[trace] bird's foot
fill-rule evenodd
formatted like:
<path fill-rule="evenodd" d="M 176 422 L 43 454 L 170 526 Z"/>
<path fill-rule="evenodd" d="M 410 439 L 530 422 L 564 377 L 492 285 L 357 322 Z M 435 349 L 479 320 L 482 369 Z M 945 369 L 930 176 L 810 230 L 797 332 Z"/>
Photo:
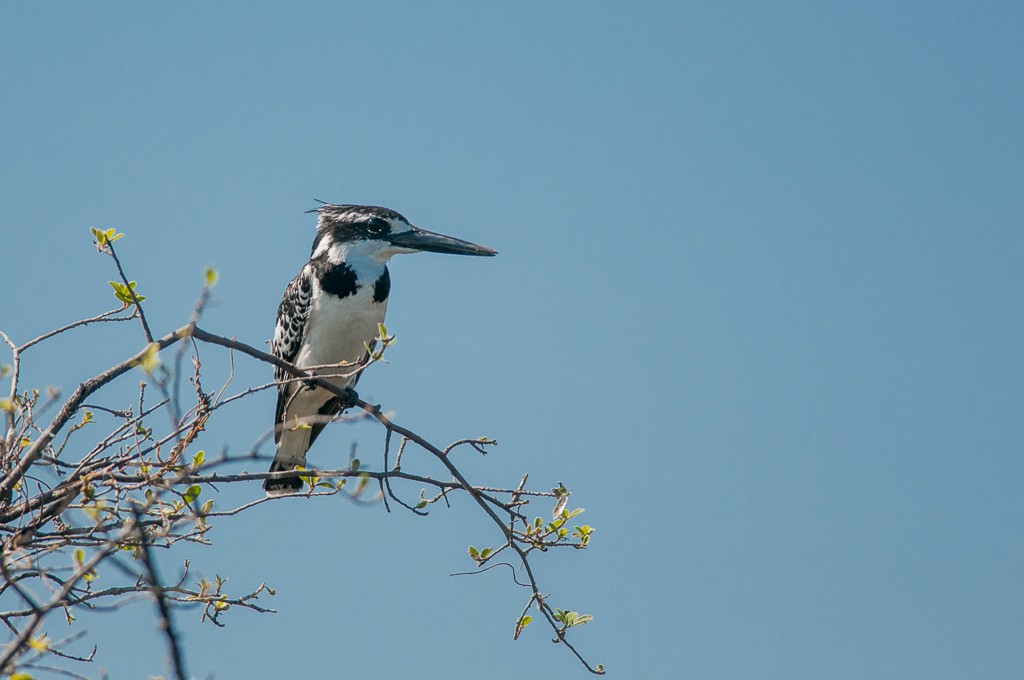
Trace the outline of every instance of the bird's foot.
<path fill-rule="evenodd" d="M 358 394 L 353 388 L 345 388 L 346 396 L 342 399 L 341 406 L 343 410 L 353 407 L 360 399 Z"/>

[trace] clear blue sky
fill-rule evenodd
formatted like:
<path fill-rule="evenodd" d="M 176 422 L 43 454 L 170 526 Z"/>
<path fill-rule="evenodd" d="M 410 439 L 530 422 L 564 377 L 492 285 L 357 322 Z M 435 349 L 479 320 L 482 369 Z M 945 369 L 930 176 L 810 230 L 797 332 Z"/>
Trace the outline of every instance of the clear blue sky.
<path fill-rule="evenodd" d="M 548 555 L 537 566 L 554 603 L 595 615 L 575 637 L 582 651 L 618 678 L 1019 678 L 1024 676 L 1024 354 L 1024 8 L 1011 2 L 761 3 L 222 3 L 4 3 L 0 9 L 0 328 L 21 339 L 109 305 L 109 263 L 89 249 L 88 226 L 114 227 L 129 234 L 119 249 L 146 294 L 154 327 L 165 332 L 185 319 L 207 264 L 222 274 L 206 327 L 259 345 L 270 336 L 279 292 L 308 256 L 314 199 L 387 205 L 427 228 L 494 246 L 501 256 L 490 260 L 421 255 L 395 259 L 389 325 L 400 341 L 359 386 L 406 424 L 438 442 L 487 433 L 502 444 L 486 461 L 466 461 L 479 481 L 508 484 L 526 470 L 541 489 L 564 480 L 597 531 L 591 551 Z M 330 501 L 276 503 L 215 527 L 215 546 L 192 554 L 197 571 L 228 575 L 239 592 L 265 581 L 278 588 L 275 617 L 233 611 L 224 630 L 199 625 L 197 612 L 179 613 L 193 674 L 218 677 L 585 677 L 582 668 L 537 627 L 511 641 L 523 594 L 500 571 L 472 579 L 447 576 L 470 565 L 465 549 L 494 535 L 465 502 L 424 519 Z M 150 605 L 88 620 L 112 679 L 167 673 Z M 140 345 L 136 329 L 99 329 L 61 342 L 27 377 L 69 388 Z M 274 399 L 267 393 L 224 417 L 207 435 L 206 448 L 243 450 L 270 425 Z M 325 466 L 344 458 L 354 435 L 366 460 L 375 458 L 380 432 L 337 428 L 316 444 L 313 460 Z M 263 367 L 244 364 L 236 387 L 268 379 Z M 260 495 L 256 485 L 222 501 Z"/>

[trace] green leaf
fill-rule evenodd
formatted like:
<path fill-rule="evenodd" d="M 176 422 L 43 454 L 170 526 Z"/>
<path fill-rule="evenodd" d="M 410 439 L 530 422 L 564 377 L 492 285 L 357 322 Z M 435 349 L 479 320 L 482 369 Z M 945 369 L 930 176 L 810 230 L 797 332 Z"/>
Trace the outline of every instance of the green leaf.
<path fill-rule="evenodd" d="M 576 612 L 567 610 L 557 609 L 555 611 L 554 618 L 561 623 L 566 628 L 584 624 L 592 620 L 592 616 L 586 614 L 582 615 Z"/>
<path fill-rule="evenodd" d="M 131 305 L 136 303 L 132 296 L 133 292 L 135 293 L 135 297 L 140 302 L 144 301 L 147 297 L 135 292 L 137 282 L 131 280 L 127 286 L 122 283 L 114 281 L 108 281 L 108 283 L 113 289 L 116 298 L 126 305 Z"/>
<path fill-rule="evenodd" d="M 207 288 L 211 288 L 215 286 L 219 278 L 219 275 L 217 270 L 211 267 L 207 267 L 204 272 L 204 283 Z"/>
<path fill-rule="evenodd" d="M 83 549 L 79 548 L 74 551 L 74 560 L 76 565 L 80 566 L 84 563 L 85 559 L 85 554 Z"/>
<path fill-rule="evenodd" d="M 161 364 L 158 356 L 159 352 L 159 345 L 155 342 L 149 344 L 137 364 L 148 374 L 152 374 Z"/>
<path fill-rule="evenodd" d="M 351 462 L 350 467 L 351 471 L 356 472 L 354 471 L 358 471 L 360 466 L 361 462 L 358 458 L 354 458 Z"/>
<path fill-rule="evenodd" d="M 119 233 L 113 228 L 102 230 L 90 227 L 90 231 L 94 239 L 101 248 L 107 244 L 107 243 L 116 241 L 124 237 L 124 233 Z"/>
<path fill-rule="evenodd" d="M 205 459 L 205 450 L 201 450 L 194 453 L 192 464 L 193 468 L 197 469 L 202 466 Z"/>
<path fill-rule="evenodd" d="M 209 499 L 204 503 L 200 509 L 200 514 L 204 516 L 208 514 L 212 511 L 214 504 L 214 499 Z"/>
<path fill-rule="evenodd" d="M 18 672 L 11 675 L 9 680 L 33 680 L 33 676 L 27 673 L 23 672 Z"/>
<path fill-rule="evenodd" d="M 471 557 L 475 560 L 480 560 L 480 554 L 477 548 L 473 546 L 469 546 L 468 552 Z"/>
<path fill-rule="evenodd" d="M 190 485 L 186 490 L 183 495 L 184 501 L 189 504 L 193 502 L 197 498 L 198 498 L 201 492 L 201 489 L 199 485 Z"/>
<path fill-rule="evenodd" d="M 108 284 L 113 288 L 115 296 L 118 300 L 127 305 L 132 303 L 131 296 L 128 290 L 129 289 L 119 282 L 112 281 L 108 281 Z"/>
<path fill-rule="evenodd" d="M 29 647 L 40 652 L 44 652 L 48 650 L 50 646 L 50 640 L 45 633 L 43 635 L 36 637 L 30 638 L 28 642 Z"/>
<path fill-rule="evenodd" d="M 528 615 L 525 615 L 519 619 L 516 624 L 516 628 L 514 636 L 514 640 L 518 639 L 519 636 L 524 628 L 529 625 L 532 621 L 532 616 Z"/>

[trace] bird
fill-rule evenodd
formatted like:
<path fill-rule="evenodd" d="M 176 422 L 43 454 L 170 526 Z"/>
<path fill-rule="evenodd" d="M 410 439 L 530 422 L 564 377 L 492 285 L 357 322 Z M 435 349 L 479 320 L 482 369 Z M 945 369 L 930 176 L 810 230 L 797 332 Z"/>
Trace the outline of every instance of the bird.
<path fill-rule="evenodd" d="M 319 215 L 309 260 L 286 287 L 278 309 L 270 353 L 298 367 L 307 369 L 350 395 L 348 401 L 307 381 L 298 380 L 279 367 L 274 367 L 278 391 L 274 428 L 276 452 L 270 467 L 270 473 L 304 468 L 307 452 L 329 421 L 351 404 L 354 387 L 367 363 L 385 317 L 391 286 L 388 263 L 393 255 L 420 252 L 430 252 L 492 257 L 498 253 L 491 248 L 416 227 L 397 211 L 377 206 L 323 203 L 312 211 Z M 304 484 L 299 477 L 264 479 L 265 492 L 271 496 L 300 492 Z"/>

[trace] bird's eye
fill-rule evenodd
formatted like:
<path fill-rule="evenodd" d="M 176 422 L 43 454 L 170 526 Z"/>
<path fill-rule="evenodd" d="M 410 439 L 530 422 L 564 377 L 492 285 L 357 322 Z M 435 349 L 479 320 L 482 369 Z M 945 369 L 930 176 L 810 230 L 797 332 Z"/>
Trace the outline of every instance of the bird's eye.
<path fill-rule="evenodd" d="M 371 219 L 366 226 L 368 232 L 375 235 L 385 234 L 388 229 L 387 223 L 379 219 Z"/>

